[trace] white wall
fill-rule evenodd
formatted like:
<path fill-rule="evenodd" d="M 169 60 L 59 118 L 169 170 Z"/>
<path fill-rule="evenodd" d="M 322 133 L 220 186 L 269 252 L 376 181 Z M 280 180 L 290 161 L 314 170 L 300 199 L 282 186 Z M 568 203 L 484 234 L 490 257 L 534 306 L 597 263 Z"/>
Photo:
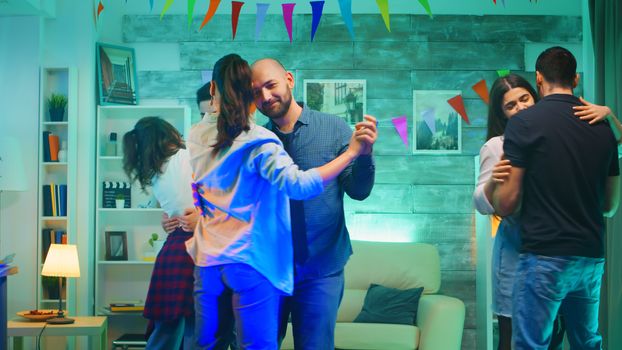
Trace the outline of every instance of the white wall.
<path fill-rule="evenodd" d="M 19 273 L 8 280 L 8 314 L 13 315 L 18 311 L 35 307 L 36 293 L 37 213 L 38 144 L 39 82 L 39 65 L 40 21 L 38 17 L 0 17 L 0 137 L 10 135 L 17 138 L 22 150 L 26 174 L 22 175 L 26 178 L 29 190 L 25 192 L 3 192 L 0 199 L 0 256 L 16 252 L 15 263 L 20 269 Z"/>

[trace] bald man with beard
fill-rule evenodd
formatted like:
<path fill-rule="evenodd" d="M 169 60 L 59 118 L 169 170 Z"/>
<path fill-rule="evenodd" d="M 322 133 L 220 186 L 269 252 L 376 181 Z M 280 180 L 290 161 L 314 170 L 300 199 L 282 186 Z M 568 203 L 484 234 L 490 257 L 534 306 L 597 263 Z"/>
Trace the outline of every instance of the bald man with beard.
<path fill-rule="evenodd" d="M 374 184 L 375 168 L 372 156 L 372 147 L 377 138 L 376 119 L 371 116 L 365 116 L 365 120 L 355 126 L 356 130 L 365 130 L 365 148 L 360 156 L 341 173 L 337 180 L 328 184 L 322 194 L 309 200 L 300 201 L 290 200 L 294 258 L 294 291 L 292 296 L 286 296 L 282 299 L 279 332 L 279 341 L 285 336 L 288 320 L 291 314 L 295 349 L 300 350 L 334 349 L 334 332 L 338 309 L 344 291 L 344 267 L 352 252 L 349 234 L 345 224 L 343 205 L 344 192 L 354 200 L 363 200 L 369 196 Z M 254 99 L 257 108 L 271 120 L 264 126 L 275 133 L 284 144 L 285 149 L 302 171 L 325 164 L 346 150 L 352 133 L 351 128 L 340 117 L 316 111 L 300 105 L 293 98 L 292 93 L 295 83 L 293 75 L 274 59 L 267 58 L 256 61 L 252 66 Z"/>

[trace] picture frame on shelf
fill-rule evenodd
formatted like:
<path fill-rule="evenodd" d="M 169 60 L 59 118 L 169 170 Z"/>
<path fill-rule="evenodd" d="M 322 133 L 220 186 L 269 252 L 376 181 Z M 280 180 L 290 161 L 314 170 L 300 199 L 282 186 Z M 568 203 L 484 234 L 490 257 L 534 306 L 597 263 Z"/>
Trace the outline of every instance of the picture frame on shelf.
<path fill-rule="evenodd" d="M 413 90 L 413 144 L 412 152 L 415 154 L 423 154 L 427 153 L 438 154 L 458 154 L 462 152 L 462 142 L 461 117 L 447 101 L 462 92 L 455 90 Z"/>
<path fill-rule="evenodd" d="M 101 43 L 97 43 L 96 48 L 97 75 L 98 79 L 97 87 L 100 105 L 114 104 L 137 105 L 138 101 L 135 53 L 134 49 L 129 47 L 124 47 Z"/>
<path fill-rule="evenodd" d="M 106 260 L 109 261 L 128 261 L 127 237 L 127 233 L 124 231 L 106 231 L 105 234 Z"/>
<path fill-rule="evenodd" d="M 343 119 L 348 124 L 352 126 L 361 121 L 366 113 L 366 80 L 362 79 L 357 80 L 353 79 L 304 79 L 304 101 L 305 105 L 312 109 L 322 112 L 335 115 Z"/>

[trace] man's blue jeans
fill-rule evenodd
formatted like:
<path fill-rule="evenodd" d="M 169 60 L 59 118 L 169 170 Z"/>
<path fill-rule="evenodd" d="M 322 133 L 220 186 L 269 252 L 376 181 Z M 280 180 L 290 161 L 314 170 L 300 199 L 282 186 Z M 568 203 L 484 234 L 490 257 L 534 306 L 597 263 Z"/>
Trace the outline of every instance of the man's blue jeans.
<path fill-rule="evenodd" d="M 274 350 L 278 349 L 277 340 L 278 309 L 281 293 L 266 278 L 247 264 L 235 263 L 208 267 L 195 267 L 195 327 L 196 349 L 226 349 L 229 344 L 234 318 L 236 326 L 238 347 L 243 350 Z"/>
<path fill-rule="evenodd" d="M 601 350 L 602 338 L 598 333 L 598 315 L 601 281 L 605 259 L 570 256 L 558 256 L 554 257 L 529 254 L 521 254 L 517 271 L 517 279 L 514 284 L 513 301 L 513 340 L 515 349 L 546 350 L 551 340 L 553 322 L 560 308 L 565 322 L 568 339 L 572 350 Z"/>
<path fill-rule="evenodd" d="M 286 332 L 288 319 L 290 315 L 293 329 L 294 349 L 299 350 L 315 350 L 334 349 L 334 334 L 339 306 L 343 296 L 344 286 L 344 274 L 342 269 L 340 272 L 325 277 L 302 280 L 295 280 L 294 287 L 294 294 L 290 296 L 283 296 L 281 303 L 279 333 L 279 342 L 283 339 Z"/>

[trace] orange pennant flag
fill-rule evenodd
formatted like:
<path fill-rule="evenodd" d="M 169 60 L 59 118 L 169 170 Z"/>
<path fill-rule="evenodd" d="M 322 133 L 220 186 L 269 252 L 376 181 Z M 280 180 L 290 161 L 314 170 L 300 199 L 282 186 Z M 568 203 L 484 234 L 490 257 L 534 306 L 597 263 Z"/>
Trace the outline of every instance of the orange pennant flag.
<path fill-rule="evenodd" d="M 470 124 L 470 122 L 466 112 L 463 99 L 461 95 L 458 95 L 446 101 L 452 106 L 453 109 L 461 115 L 462 119 L 466 121 L 467 124 Z"/>
<path fill-rule="evenodd" d="M 472 86 L 472 88 L 480 97 L 486 104 L 489 104 L 489 94 L 486 82 L 483 78 L 482 80 Z"/>
<path fill-rule="evenodd" d="M 200 30 L 209 22 L 214 15 L 220 3 L 220 0 L 210 0 L 210 4 L 209 5 L 208 10 L 199 29 Z"/>
<path fill-rule="evenodd" d="M 104 9 L 104 7 L 101 1 L 99 1 L 97 12 L 97 17 L 99 17 L 101 13 Z"/>

